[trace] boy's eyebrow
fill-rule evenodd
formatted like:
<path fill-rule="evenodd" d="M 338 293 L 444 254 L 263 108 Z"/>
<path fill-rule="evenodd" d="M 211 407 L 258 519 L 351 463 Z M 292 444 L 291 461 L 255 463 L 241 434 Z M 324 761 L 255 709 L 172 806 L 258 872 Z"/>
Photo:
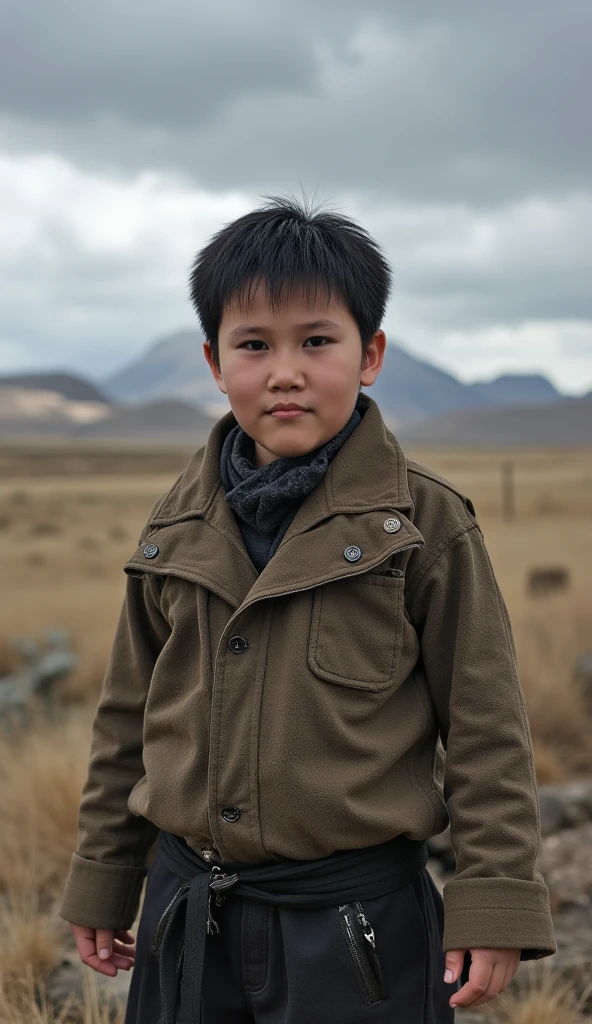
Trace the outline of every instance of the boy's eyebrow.
<path fill-rule="evenodd" d="M 252 325 L 242 324 L 231 331 L 228 337 L 233 340 L 252 333 L 264 333 L 268 328 Z M 305 329 L 334 328 L 339 329 L 339 324 L 327 319 L 322 319 L 296 325 L 297 328 Z"/>

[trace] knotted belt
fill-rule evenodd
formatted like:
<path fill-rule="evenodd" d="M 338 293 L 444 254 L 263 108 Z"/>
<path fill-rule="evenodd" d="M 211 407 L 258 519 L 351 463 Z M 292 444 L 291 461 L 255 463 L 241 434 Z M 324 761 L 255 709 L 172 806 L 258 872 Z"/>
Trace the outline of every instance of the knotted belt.
<path fill-rule="evenodd" d="M 207 934 L 218 928 L 211 911 L 211 897 L 235 893 L 261 902 L 296 905 L 308 908 L 326 907 L 355 899 L 366 899 L 385 894 L 407 883 L 424 869 L 428 856 L 427 841 L 411 840 L 401 835 L 380 844 L 350 851 L 338 851 L 326 857 L 307 861 L 285 860 L 258 865 L 219 865 L 207 863 L 178 836 L 162 830 L 159 836 L 157 854 L 168 868 L 187 883 L 181 886 L 162 915 L 153 936 L 152 951 L 158 958 L 163 1024 L 201 1024 L 201 989 Z"/>

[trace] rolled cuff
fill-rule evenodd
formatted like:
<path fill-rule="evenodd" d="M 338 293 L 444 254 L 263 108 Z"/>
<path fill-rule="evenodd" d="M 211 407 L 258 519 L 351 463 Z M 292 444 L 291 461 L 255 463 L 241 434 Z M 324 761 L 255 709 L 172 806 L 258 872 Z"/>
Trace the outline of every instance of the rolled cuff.
<path fill-rule="evenodd" d="M 443 950 L 481 948 L 521 949 L 521 960 L 536 959 L 551 955 L 557 950 L 547 888 L 542 882 L 504 877 L 453 879 L 444 886 L 444 927 Z"/>
<path fill-rule="evenodd" d="M 89 860 L 73 852 L 69 872 L 58 913 L 65 921 L 94 928 L 125 930 L 131 928 L 138 912 L 144 879 L 147 873 L 147 868 L 118 865 Z"/>

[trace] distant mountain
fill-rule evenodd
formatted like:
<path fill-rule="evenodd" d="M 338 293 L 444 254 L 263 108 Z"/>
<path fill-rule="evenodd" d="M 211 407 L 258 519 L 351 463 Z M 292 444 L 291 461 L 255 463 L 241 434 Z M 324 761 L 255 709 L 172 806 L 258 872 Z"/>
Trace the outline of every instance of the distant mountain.
<path fill-rule="evenodd" d="M 215 420 L 189 404 L 173 401 L 159 401 L 140 406 L 115 408 L 111 416 L 98 422 L 77 428 L 72 435 L 78 438 L 107 439 L 164 443 L 175 443 L 193 445 L 197 448 L 205 443 Z"/>
<path fill-rule="evenodd" d="M 84 378 L 65 372 L 50 372 L 46 373 L 25 373 L 14 375 L 0 375 L 0 388 L 14 388 L 30 390 L 40 390 L 58 394 L 69 400 L 89 402 L 109 403 L 109 399 L 103 391 L 95 384 L 90 382 Z"/>
<path fill-rule="evenodd" d="M 3 386 L 0 379 L 0 435 L 5 436 L 27 435 L 66 436 L 79 425 L 93 424 L 111 415 L 111 407 L 107 402 L 66 398 L 60 392 L 37 388 Z"/>
<path fill-rule="evenodd" d="M 452 375 L 412 355 L 397 344 L 389 343 L 385 354 L 381 371 L 374 384 L 364 389 L 377 403 L 393 427 L 407 423 L 412 423 L 454 408 L 464 407 L 467 403 L 467 387 Z"/>
<path fill-rule="evenodd" d="M 216 415 L 221 415 L 230 408 L 228 401 L 218 388 L 205 359 L 202 346 L 204 341 L 197 330 L 184 330 L 158 340 L 142 354 L 116 373 L 105 380 L 103 386 L 113 400 L 134 404 L 162 398 L 174 398 L 200 406 Z"/>
<path fill-rule="evenodd" d="M 453 410 L 494 405 L 526 405 L 559 401 L 562 397 L 544 376 L 504 374 L 493 381 L 464 384 L 451 374 L 410 353 L 398 344 L 389 343 L 381 372 L 375 383 L 365 390 L 377 401 L 385 417 L 393 427 L 416 422 Z M 174 398 L 197 405 L 213 416 L 221 416 L 229 407 L 228 401 L 218 388 L 203 355 L 203 340 L 198 331 L 184 330 L 158 340 L 147 351 L 104 382 L 103 387 L 114 400 L 134 404 L 161 398 Z"/>
<path fill-rule="evenodd" d="M 552 404 L 463 410 L 433 418 L 403 429 L 397 432 L 398 439 L 405 448 L 426 445 L 475 446 L 592 445 L 592 397 L 561 400 Z"/>
<path fill-rule="evenodd" d="M 533 375 L 504 374 L 489 382 L 476 382 L 468 385 L 472 396 L 482 399 L 482 404 L 496 406 L 525 405 L 534 405 L 554 402 L 563 398 L 553 385 L 546 377 L 537 374 Z M 475 401 L 474 405 L 481 404 Z"/>
<path fill-rule="evenodd" d="M 76 375 L 63 372 L 22 374 L 0 377 L 0 434 L 13 437 L 20 433 L 78 438 L 115 439 L 202 445 L 214 421 L 230 408 L 228 400 L 218 388 L 203 354 L 203 342 L 198 330 L 184 330 L 161 338 L 117 373 L 98 385 Z M 373 386 L 363 389 L 377 402 L 388 425 L 408 444 L 569 444 L 592 443 L 589 418 L 592 407 L 592 392 L 580 400 L 565 398 L 544 376 L 535 374 L 504 374 L 493 380 L 464 384 L 451 374 L 412 354 L 400 345 L 389 342 L 381 372 Z"/>

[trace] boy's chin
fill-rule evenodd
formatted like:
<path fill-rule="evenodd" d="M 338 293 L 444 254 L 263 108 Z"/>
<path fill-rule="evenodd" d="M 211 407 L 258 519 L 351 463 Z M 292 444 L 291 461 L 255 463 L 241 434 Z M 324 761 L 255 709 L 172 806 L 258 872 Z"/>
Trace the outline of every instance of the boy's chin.
<path fill-rule="evenodd" d="M 276 459 L 281 457 L 288 458 L 294 458 L 304 456 L 315 450 L 320 445 L 312 440 L 307 442 L 303 440 L 300 444 L 295 443 L 291 444 L 273 444 L 268 437 L 266 444 L 264 439 L 260 440 L 256 439 L 263 450 L 265 459 Z"/>

